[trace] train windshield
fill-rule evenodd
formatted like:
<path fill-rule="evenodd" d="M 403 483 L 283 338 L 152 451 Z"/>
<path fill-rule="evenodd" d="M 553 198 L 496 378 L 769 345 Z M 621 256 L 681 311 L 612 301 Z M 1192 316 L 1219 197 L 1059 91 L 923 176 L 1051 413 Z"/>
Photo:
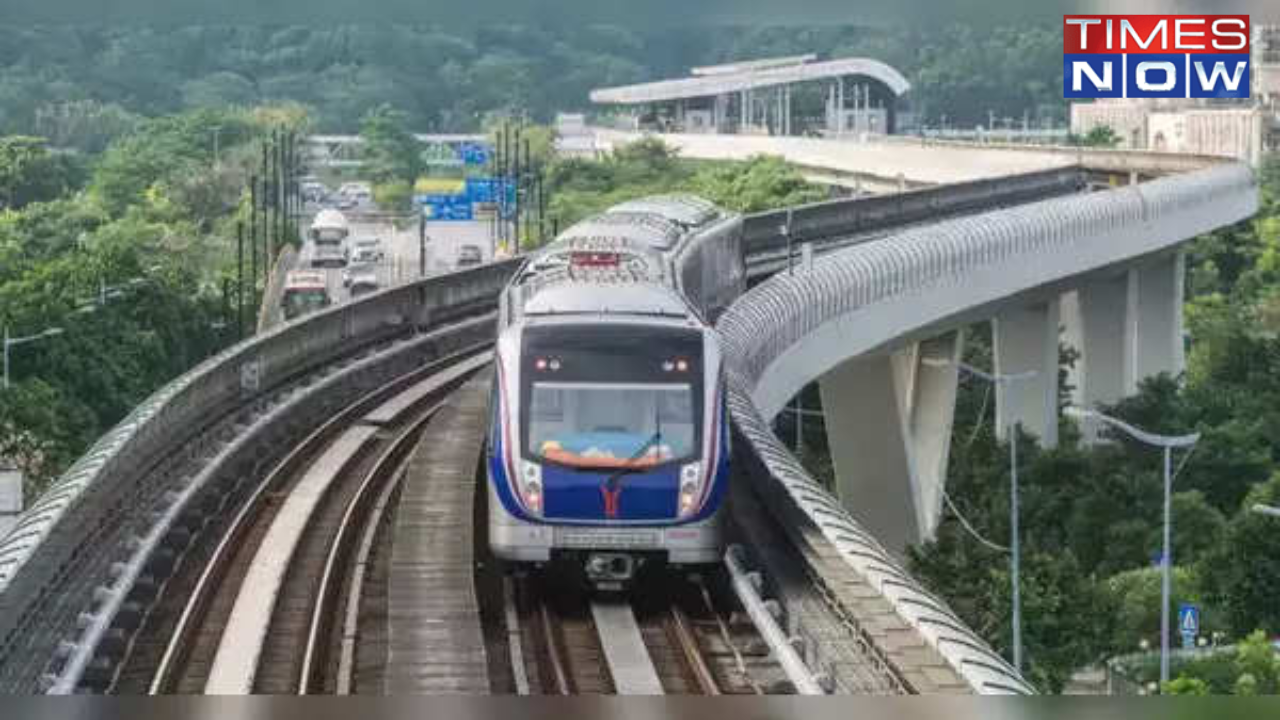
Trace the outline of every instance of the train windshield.
<path fill-rule="evenodd" d="M 530 459 L 583 468 L 647 468 L 697 457 L 701 434 L 703 376 L 701 331 L 691 329 L 641 326 L 570 326 L 528 327 L 524 342 L 522 405 L 525 455 Z"/>

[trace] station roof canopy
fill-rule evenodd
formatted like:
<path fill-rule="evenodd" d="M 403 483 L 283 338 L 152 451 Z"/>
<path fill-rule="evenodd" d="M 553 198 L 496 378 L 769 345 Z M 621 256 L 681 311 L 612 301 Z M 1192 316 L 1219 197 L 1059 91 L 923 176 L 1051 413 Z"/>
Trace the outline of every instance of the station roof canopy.
<path fill-rule="evenodd" d="M 787 58 L 751 61 L 695 69 L 692 77 L 593 90 L 589 96 L 594 103 L 627 105 L 705 97 L 775 86 L 857 75 L 869 77 L 882 83 L 898 96 L 910 89 L 910 83 L 896 69 L 879 61 L 867 58 L 845 58 L 811 63 L 812 55 Z"/>
<path fill-rule="evenodd" d="M 811 62 L 817 59 L 817 55 L 812 53 L 803 55 L 733 62 L 729 63 L 709 66 L 695 67 L 691 69 L 691 75 L 698 76 L 723 75 L 755 70 L 760 70 L 784 66 L 801 64 Z"/>

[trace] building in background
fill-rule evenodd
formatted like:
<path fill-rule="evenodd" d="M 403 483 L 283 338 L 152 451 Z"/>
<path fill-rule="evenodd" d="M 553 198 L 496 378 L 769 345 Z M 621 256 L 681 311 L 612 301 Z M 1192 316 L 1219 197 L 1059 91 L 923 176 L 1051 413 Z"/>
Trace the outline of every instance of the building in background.
<path fill-rule="evenodd" d="M 899 98 L 910 89 L 910 83 L 895 68 L 870 58 L 843 58 L 819 61 L 814 53 L 796 56 L 743 61 L 691 69 L 689 77 L 594 90 L 589 95 L 594 104 L 619 108 L 619 119 L 626 128 L 702 134 L 727 133 L 762 135 L 813 135 L 836 136 L 893 133 L 898 126 Z"/>
<path fill-rule="evenodd" d="M 1120 147 L 1127 148 L 1234 157 L 1257 166 L 1264 152 L 1280 150 L 1280 25 L 1257 25 L 1253 32 L 1251 72 L 1251 97 L 1247 100 L 1117 99 L 1071 104 L 1071 131 L 1079 136 L 1101 126 L 1110 127 L 1120 139 Z"/>

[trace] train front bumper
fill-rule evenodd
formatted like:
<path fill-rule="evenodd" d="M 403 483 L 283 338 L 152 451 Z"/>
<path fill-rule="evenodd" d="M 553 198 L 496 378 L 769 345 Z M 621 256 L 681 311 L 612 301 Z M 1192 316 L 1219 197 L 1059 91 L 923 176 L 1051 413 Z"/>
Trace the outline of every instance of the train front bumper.
<path fill-rule="evenodd" d="M 546 524 L 526 522 L 506 513 L 490 487 L 489 540 L 491 549 L 498 558 L 516 562 L 547 562 L 555 551 L 665 552 L 670 564 L 711 564 L 719 561 L 723 545 L 723 533 L 718 512 L 701 521 L 669 527 L 636 526 L 586 526 Z"/>

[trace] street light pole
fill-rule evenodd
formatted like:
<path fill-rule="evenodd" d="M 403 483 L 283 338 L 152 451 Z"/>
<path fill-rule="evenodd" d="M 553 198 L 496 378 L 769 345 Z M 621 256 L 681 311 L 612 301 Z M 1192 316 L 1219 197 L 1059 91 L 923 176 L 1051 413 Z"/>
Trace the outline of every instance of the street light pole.
<path fill-rule="evenodd" d="M 419 240 L 419 278 L 426 277 L 426 256 L 425 252 L 426 248 L 426 205 L 419 209 L 419 224 L 418 228 Z"/>
<path fill-rule="evenodd" d="M 1098 412 L 1074 407 L 1068 407 L 1063 410 L 1067 415 L 1081 419 L 1094 419 L 1118 429 L 1140 442 L 1163 449 L 1163 480 L 1164 488 L 1162 572 L 1161 629 L 1161 658 L 1160 679 L 1162 686 L 1169 681 L 1170 632 L 1169 621 L 1171 594 L 1171 521 L 1172 453 L 1173 448 L 1192 447 L 1198 440 L 1201 434 L 1197 433 L 1181 436 L 1165 436 L 1144 431 L 1125 422 Z"/>
<path fill-rule="evenodd" d="M 1012 614 L 1011 622 L 1012 636 L 1012 664 L 1017 671 L 1022 672 L 1022 635 L 1020 579 L 1020 504 L 1017 457 L 1017 445 L 1021 422 L 1011 421 L 1008 426 L 1008 439 L 1010 447 L 1010 571 Z M 1034 370 L 1011 374 L 989 373 L 963 362 L 936 358 L 923 358 L 922 364 L 937 367 L 954 366 L 959 370 L 998 386 L 1007 386 L 1019 381 L 1032 379 L 1038 376 L 1038 372 Z"/>

